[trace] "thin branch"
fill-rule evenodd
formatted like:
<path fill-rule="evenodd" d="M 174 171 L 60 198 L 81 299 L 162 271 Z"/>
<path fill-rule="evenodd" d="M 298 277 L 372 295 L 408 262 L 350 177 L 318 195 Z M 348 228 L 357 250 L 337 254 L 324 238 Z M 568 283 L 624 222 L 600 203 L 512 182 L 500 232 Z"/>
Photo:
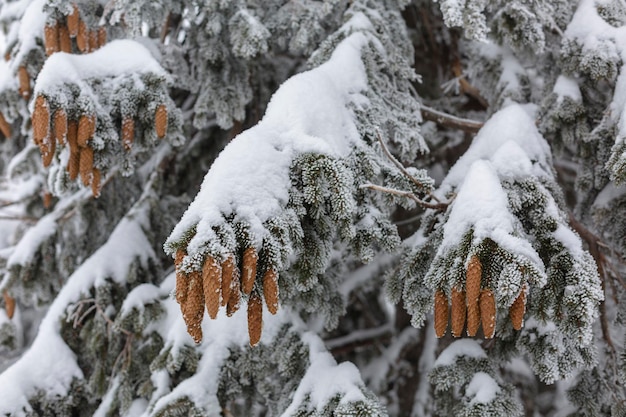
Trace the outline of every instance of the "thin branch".
<path fill-rule="evenodd" d="M 408 198 L 414 201 L 419 205 L 425 208 L 439 210 L 445 210 L 449 205 L 449 203 L 429 203 L 424 201 L 420 199 L 411 192 L 394 189 L 373 184 L 364 184 L 359 187 L 362 188 L 366 188 Z"/>
<path fill-rule="evenodd" d="M 469 133 L 476 134 L 483 126 L 485 123 L 469 119 L 462 118 L 446 113 L 440 111 L 424 105 L 421 105 L 421 111 L 422 117 L 426 120 L 435 122 L 439 125 L 446 127 L 458 129 Z"/>
<path fill-rule="evenodd" d="M 406 169 L 391 153 L 385 144 L 383 140 L 379 130 L 376 131 L 378 140 L 385 154 L 400 171 L 419 188 L 423 190 L 429 196 L 441 204 L 441 201 L 428 190 L 425 187 L 425 186 L 409 173 Z"/>

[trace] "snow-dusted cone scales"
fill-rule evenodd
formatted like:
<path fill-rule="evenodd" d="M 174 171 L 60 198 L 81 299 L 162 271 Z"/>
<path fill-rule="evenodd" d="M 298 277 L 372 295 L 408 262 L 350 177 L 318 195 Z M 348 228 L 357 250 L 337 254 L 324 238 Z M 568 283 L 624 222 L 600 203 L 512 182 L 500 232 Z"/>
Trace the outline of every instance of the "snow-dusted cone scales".
<path fill-rule="evenodd" d="M 279 295 L 278 278 L 278 274 L 275 270 L 270 268 L 265 273 L 263 277 L 263 294 L 267 307 L 268 311 L 272 314 L 276 314 L 278 310 L 279 304 Z"/>
<path fill-rule="evenodd" d="M 125 116 L 122 121 L 121 132 L 122 142 L 124 150 L 128 151 L 132 148 L 132 144 L 134 140 L 135 132 L 134 134 L 135 126 L 134 119 L 131 117 Z"/>
<path fill-rule="evenodd" d="M 464 291 L 460 288 L 456 286 L 452 288 L 451 297 L 451 329 L 453 337 L 460 337 L 462 334 L 466 319 L 466 308 L 465 299 L 466 295 Z"/>
<path fill-rule="evenodd" d="M 167 129 L 167 124 L 168 120 L 167 109 L 164 104 L 160 104 L 156 109 L 155 114 L 155 129 L 157 137 L 161 139 L 165 136 Z"/>
<path fill-rule="evenodd" d="M 3 295 L 7 317 L 10 319 L 12 319 L 14 315 L 16 302 L 14 298 L 10 296 L 10 295 L 6 289 L 3 293 Z"/>
<path fill-rule="evenodd" d="M 76 36 L 76 43 L 78 48 L 80 52 L 87 52 L 89 47 L 89 42 L 88 29 L 85 23 L 82 19 L 79 19 L 78 24 L 78 28 Z"/>
<path fill-rule="evenodd" d="M 233 271 L 232 279 L 230 289 L 230 295 L 227 302 L 226 309 L 227 316 L 230 317 L 239 309 L 241 301 L 240 282 L 240 278 L 239 269 L 235 267 Z"/>
<path fill-rule="evenodd" d="M 185 251 L 181 249 L 177 249 L 175 256 L 175 269 L 176 273 L 175 296 L 176 300 L 182 307 L 185 303 L 187 298 L 187 294 L 189 286 L 189 275 L 182 270 L 182 263 L 183 259 L 186 255 Z"/>
<path fill-rule="evenodd" d="M 5 138 L 10 138 L 12 133 L 11 125 L 9 124 L 2 113 L 0 113 L 0 130 Z"/>
<path fill-rule="evenodd" d="M 243 253 L 241 284 L 242 290 L 247 296 L 252 292 L 256 276 L 257 263 L 258 259 L 258 255 L 254 247 L 248 247 Z"/>
<path fill-rule="evenodd" d="M 185 302 L 181 307 L 183 315 L 183 318 L 187 326 L 188 333 L 193 339 L 195 343 L 200 343 L 202 339 L 202 330 L 201 325 L 204 314 L 205 306 L 204 294 L 202 282 L 202 276 L 201 272 L 195 271 L 189 274 L 189 283 L 187 291 L 187 296 Z"/>
<path fill-rule="evenodd" d="M 56 142 L 61 145 L 65 145 L 65 139 L 67 134 L 68 126 L 67 115 L 64 109 L 61 108 L 56 111 L 54 115 L 54 134 Z"/>
<path fill-rule="evenodd" d="M 54 156 L 56 149 L 56 140 L 48 135 L 41 143 L 40 146 L 42 157 L 43 166 L 46 167 L 50 166 Z"/>
<path fill-rule="evenodd" d="M 88 33 L 88 52 L 92 52 L 98 49 L 98 34 L 97 30 L 89 30 Z"/>
<path fill-rule="evenodd" d="M 78 7 L 73 3 L 73 10 L 71 14 L 67 16 L 67 25 L 68 31 L 71 37 L 77 37 L 79 29 L 80 15 Z"/>
<path fill-rule="evenodd" d="M 32 117 L 33 134 L 34 143 L 40 146 L 49 133 L 50 121 L 50 113 L 48 103 L 44 96 L 38 95 L 35 101 L 34 109 Z"/>
<path fill-rule="evenodd" d="M 481 287 L 482 267 L 480 259 L 474 254 L 469 261 L 466 273 L 466 289 L 467 311 L 467 334 L 471 337 L 475 336 L 480 325 L 480 318 L 479 299 Z"/>
<path fill-rule="evenodd" d="M 255 292 L 250 297 L 248 301 L 248 328 L 250 343 L 251 346 L 256 346 L 259 342 L 261 337 L 262 331 L 262 301 L 260 296 Z"/>
<path fill-rule="evenodd" d="M 95 133 L 96 119 L 96 115 L 81 115 L 78 125 L 78 134 L 77 138 L 79 147 L 86 147 L 88 140 L 92 138 Z"/>
<path fill-rule="evenodd" d="M 220 305 L 222 272 L 221 267 L 217 260 L 210 255 L 207 255 L 203 267 L 202 271 L 203 287 L 206 306 L 208 314 L 211 319 L 216 319 Z"/>
<path fill-rule="evenodd" d="M 448 317 L 449 311 L 448 300 L 445 294 L 442 290 L 438 290 L 435 292 L 434 303 L 434 324 L 436 335 L 438 338 L 442 337 L 445 333 L 448 326 Z"/>
<path fill-rule="evenodd" d="M 495 332 L 496 316 L 496 307 L 495 298 L 493 292 L 489 289 L 483 289 L 480 294 L 480 311 L 483 330 L 485 338 L 489 339 L 494 337 Z"/>
<path fill-rule="evenodd" d="M 26 100 L 30 98 L 30 77 L 26 68 L 24 65 L 23 65 L 18 68 L 18 74 L 19 88 L 18 90 L 21 96 Z"/>
<path fill-rule="evenodd" d="M 79 170 L 81 179 L 84 185 L 87 186 L 91 184 L 92 178 L 93 169 L 94 153 L 92 147 L 86 146 L 88 147 L 80 148 L 80 153 Z"/>
<path fill-rule="evenodd" d="M 67 168 L 70 180 L 75 180 L 78 175 L 80 167 L 80 149 L 77 142 L 78 123 L 74 120 L 69 120 L 68 125 L 67 140 L 70 151 L 70 154 Z"/>
<path fill-rule="evenodd" d="M 221 300 L 221 306 L 226 306 L 230 298 L 231 292 L 231 287 L 236 266 L 235 260 L 233 255 L 229 255 L 221 264 L 222 273 L 221 284 L 222 299 Z M 239 290 L 237 287 L 237 293 Z"/>
<path fill-rule="evenodd" d="M 49 24 L 44 27 L 44 39 L 46 55 L 49 56 L 54 53 L 59 51 L 59 35 L 58 26 L 55 22 L 55 24 Z"/>
<path fill-rule="evenodd" d="M 105 27 L 100 27 L 97 31 L 97 47 L 99 48 L 105 45 L 107 41 L 107 32 Z"/>
<path fill-rule="evenodd" d="M 71 39 L 69 31 L 67 27 L 63 25 L 59 25 L 58 31 L 59 39 L 59 49 L 61 52 L 72 53 L 72 46 Z"/>
<path fill-rule="evenodd" d="M 100 195 L 101 187 L 101 172 L 98 168 L 93 168 L 92 173 L 92 179 L 91 184 L 92 196 L 97 199 Z"/>
<path fill-rule="evenodd" d="M 514 330 L 520 330 L 523 326 L 523 320 L 525 311 L 526 301 L 526 295 L 527 287 L 525 283 L 520 293 L 511 306 L 509 310 L 509 313 Z"/>

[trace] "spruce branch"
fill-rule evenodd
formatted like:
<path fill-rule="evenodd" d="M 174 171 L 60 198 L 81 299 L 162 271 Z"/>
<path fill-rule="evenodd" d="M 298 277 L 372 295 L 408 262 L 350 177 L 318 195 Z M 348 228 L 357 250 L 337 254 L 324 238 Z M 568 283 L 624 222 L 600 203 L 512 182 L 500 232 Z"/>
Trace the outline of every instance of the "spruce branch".
<path fill-rule="evenodd" d="M 421 115 L 425 120 L 432 121 L 441 126 L 458 129 L 468 133 L 475 134 L 481 129 L 484 124 L 483 122 L 458 117 L 421 104 Z"/>

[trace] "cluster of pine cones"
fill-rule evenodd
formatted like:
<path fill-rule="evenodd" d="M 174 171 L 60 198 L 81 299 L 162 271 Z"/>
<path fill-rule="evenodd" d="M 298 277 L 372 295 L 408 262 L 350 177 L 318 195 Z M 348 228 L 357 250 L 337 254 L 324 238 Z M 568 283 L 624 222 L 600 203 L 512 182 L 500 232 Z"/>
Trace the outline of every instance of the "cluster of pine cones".
<path fill-rule="evenodd" d="M 248 297 L 248 331 L 251 346 L 256 346 L 260 341 L 262 330 L 262 318 L 263 310 L 261 292 L 255 285 L 257 270 L 258 255 L 254 247 L 248 247 L 243 253 L 239 266 L 232 255 L 227 256 L 221 263 L 211 255 L 206 256 L 201 271 L 185 272 L 182 266 L 183 260 L 186 255 L 185 250 L 179 249 L 175 254 L 176 276 L 176 299 L 180 306 L 187 328 L 188 332 L 196 343 L 200 343 L 202 339 L 202 330 L 201 325 L 204 316 L 205 306 L 210 319 L 216 319 L 220 307 L 226 307 L 226 313 L 229 317 L 240 308 L 242 297 Z M 272 314 L 276 314 L 279 305 L 278 300 L 278 274 L 274 269 L 270 268 L 265 271 L 262 280 L 262 296 L 265 300 L 268 311 Z"/>
<path fill-rule="evenodd" d="M 460 287 L 453 287 L 451 293 L 451 308 L 449 308 L 448 299 L 442 289 L 438 289 L 435 293 L 434 310 L 434 324 L 437 337 L 442 337 L 446 332 L 450 316 L 452 337 L 460 337 L 467 322 L 467 335 L 471 337 L 475 336 L 482 322 L 482 327 L 485 338 L 493 338 L 495 334 L 496 314 L 496 304 L 493 290 L 489 288 L 482 288 L 482 265 L 478 256 L 474 255 L 470 259 L 466 272 L 466 278 L 465 291 Z M 514 330 L 520 330 L 523 325 L 523 320 L 526 304 L 526 287 L 524 286 L 508 311 Z"/>

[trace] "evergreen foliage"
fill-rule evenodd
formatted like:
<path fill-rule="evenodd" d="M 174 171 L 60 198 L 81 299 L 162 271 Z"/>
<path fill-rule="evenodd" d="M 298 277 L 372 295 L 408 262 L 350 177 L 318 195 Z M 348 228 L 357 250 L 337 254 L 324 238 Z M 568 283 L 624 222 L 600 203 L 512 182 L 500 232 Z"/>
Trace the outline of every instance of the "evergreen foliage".
<path fill-rule="evenodd" d="M 621 415 L 626 413 L 625 283 L 626 219 L 626 70 L 626 7 L 621 0 L 545 1 L 362 0 L 290 1 L 219 0 L 0 0 L 5 59 L 0 71 L 0 416 L 422 416 Z"/>

